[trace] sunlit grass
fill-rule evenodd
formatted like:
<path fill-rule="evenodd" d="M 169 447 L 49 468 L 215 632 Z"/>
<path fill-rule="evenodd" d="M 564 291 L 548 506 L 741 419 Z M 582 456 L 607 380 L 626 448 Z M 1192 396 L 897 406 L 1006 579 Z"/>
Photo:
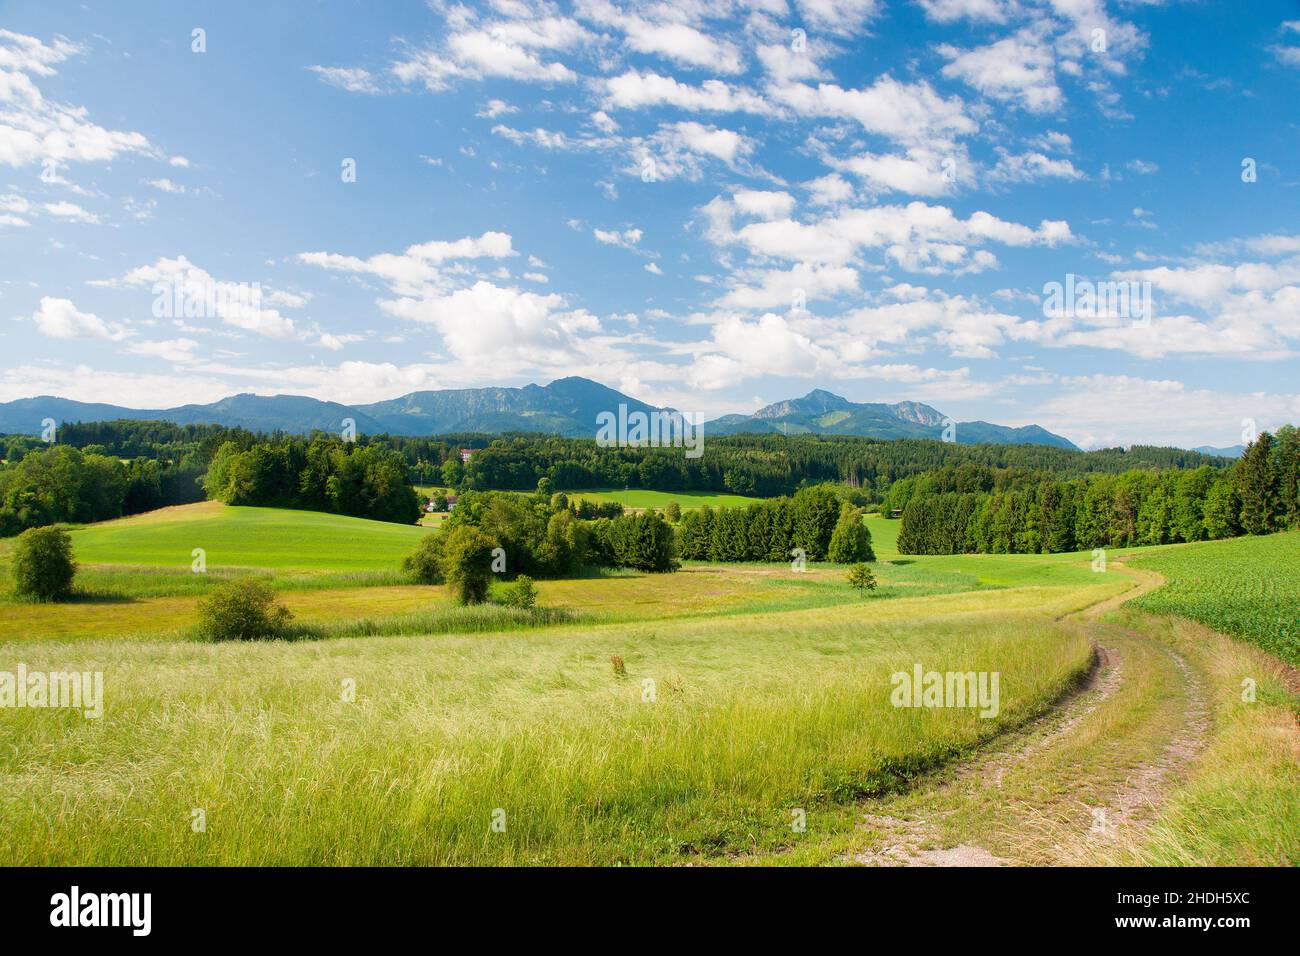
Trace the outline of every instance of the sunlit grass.
<path fill-rule="evenodd" d="M 0 859 L 13 863 L 575 863 L 670 862 L 788 844 L 792 807 L 810 809 L 884 790 L 1044 707 L 1087 666 L 1088 643 L 1037 615 L 984 612 L 977 630 L 966 619 L 877 621 L 868 604 L 770 615 L 463 636 L 383 637 L 261 644 L 44 644 L 23 649 L 28 668 L 103 669 L 106 713 L 99 722 L 57 710 L 0 711 L 4 737 L 24 744 L 0 750 Z M 972 710 L 909 710 L 889 706 L 889 674 L 919 660 L 932 669 L 998 670 L 1003 708 L 997 720 L 980 720 Z M 206 811 L 207 832 L 191 831 L 192 809 Z M 627 677 L 616 677 L 608 659 L 616 653 L 626 661 Z M 505 811 L 505 833 L 490 830 L 497 809 Z M 355 703 L 344 699 L 345 680 L 357 688 Z"/>

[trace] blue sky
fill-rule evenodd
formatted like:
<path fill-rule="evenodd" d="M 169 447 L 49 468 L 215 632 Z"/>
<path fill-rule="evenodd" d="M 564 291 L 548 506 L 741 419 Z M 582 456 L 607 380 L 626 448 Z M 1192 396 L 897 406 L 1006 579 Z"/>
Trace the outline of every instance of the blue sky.
<path fill-rule="evenodd" d="M 954 418 L 1041 424 L 1085 446 L 1138 442 L 1235 444 L 1246 418 L 1265 428 L 1300 419 L 1300 3 L 1064 0 L 823 0 L 424 4 L 66 3 L 0 1 L 0 401 L 44 393 L 145 407 L 214 400 L 240 391 L 305 394 L 345 402 L 375 401 L 419 389 L 536 382 L 583 374 L 647 400 L 713 416 L 825 388 L 859 401 L 926 400 Z M 1150 307 L 1044 310 L 1045 287 L 1073 275 L 1090 282 L 1150 284 Z"/>

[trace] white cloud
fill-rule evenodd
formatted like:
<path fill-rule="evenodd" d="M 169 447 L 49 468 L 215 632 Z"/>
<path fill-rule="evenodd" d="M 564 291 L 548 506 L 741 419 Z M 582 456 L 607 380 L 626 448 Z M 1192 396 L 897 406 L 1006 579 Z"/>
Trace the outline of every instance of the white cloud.
<path fill-rule="evenodd" d="M 643 235 L 642 230 L 635 228 L 630 228 L 621 232 L 608 230 L 594 229 L 593 234 L 597 241 L 603 244 L 618 246 L 625 248 L 634 248 L 640 241 Z"/>
<path fill-rule="evenodd" d="M 501 99 L 491 99 L 476 115 L 480 117 L 493 118 L 502 115 L 516 113 L 519 111 L 517 107 L 512 106 Z"/>
<path fill-rule="evenodd" d="M 382 91 L 375 77 L 368 71 L 362 68 L 330 67 L 312 65 L 306 68 L 317 74 L 323 82 L 350 92 L 373 94 Z"/>
<path fill-rule="evenodd" d="M 860 33 L 867 22 L 877 14 L 880 6 L 878 0 L 795 0 L 802 18 L 814 31 L 824 31 L 840 36 L 852 36 Z"/>
<path fill-rule="evenodd" d="M 48 45 L 35 38 L 0 29 L 0 165 L 23 166 L 46 160 L 73 162 L 106 162 L 129 153 L 156 155 L 156 150 L 142 133 L 110 130 L 89 121 L 86 109 L 46 100 L 30 75 L 45 77 L 54 74 L 54 65 L 84 51 L 79 46 L 59 37 Z"/>
<path fill-rule="evenodd" d="M 865 89 L 845 89 L 835 84 L 821 83 L 815 87 L 803 84 L 791 84 L 771 87 L 768 92 L 771 98 L 802 116 L 853 119 L 866 130 L 903 143 L 927 144 L 933 147 L 951 142 L 951 137 L 976 133 L 977 125 L 965 112 L 964 103 L 957 97 L 942 98 L 927 82 L 902 83 L 885 74 Z"/>
<path fill-rule="evenodd" d="M 655 55 L 686 67 L 701 68 L 724 74 L 737 74 L 745 68 L 739 48 L 728 39 L 712 36 L 690 23 L 684 15 L 688 7 L 674 7 L 667 4 L 641 7 L 634 12 L 606 0 L 578 0 L 577 13 L 587 21 L 624 32 L 627 47 L 639 53 Z"/>
<path fill-rule="evenodd" d="M 488 231 L 477 237 L 468 237 L 453 241 L 437 240 L 410 246 L 401 254 L 382 253 L 365 259 L 336 253 L 318 252 L 300 253 L 297 258 L 300 262 L 332 270 L 372 275 L 384 280 L 401 294 L 418 294 L 427 286 L 440 284 L 443 279 L 443 267 L 456 259 L 503 258 L 515 255 L 510 234 Z"/>
<path fill-rule="evenodd" d="M 609 109 L 638 109 L 661 106 L 670 106 L 693 112 L 745 112 L 757 114 L 769 114 L 774 112 L 773 107 L 757 94 L 747 89 L 734 87 L 721 80 L 714 79 L 706 80 L 698 85 L 691 85 L 657 73 L 629 70 L 619 75 L 604 80 L 605 106 Z"/>
<path fill-rule="evenodd" d="M 733 193 L 732 202 L 740 213 L 764 219 L 786 218 L 794 210 L 795 198 L 785 191 L 739 190 Z"/>
<path fill-rule="evenodd" d="M 169 340 L 158 340 L 137 342 L 126 346 L 125 351 L 135 354 L 158 358 L 168 361 L 180 363 L 194 361 L 194 351 L 200 343 L 192 339 L 182 337 Z"/>
<path fill-rule="evenodd" d="M 79 311 L 70 299 L 43 296 L 38 307 L 31 318 L 40 333 L 48 337 L 60 339 L 94 338 L 103 339 L 118 339 L 124 335 L 120 326 L 111 327 L 96 315 Z"/>
<path fill-rule="evenodd" d="M 1007 37 L 986 46 L 963 50 L 946 43 L 938 47 L 938 52 L 950 61 L 942 70 L 943 76 L 961 79 L 987 96 L 998 100 L 1014 102 L 1033 112 L 1051 112 L 1062 106 L 1063 98 L 1054 76 L 1055 55 L 1052 49 L 1028 31 L 1023 31 L 1012 37 Z"/>
<path fill-rule="evenodd" d="M 527 82 L 568 83 L 577 80 L 577 74 L 560 61 L 549 57 L 591 40 L 590 33 L 573 19 L 539 14 L 522 4 L 502 4 L 503 9 L 517 15 L 473 24 L 474 12 L 461 7 L 441 47 L 420 51 L 393 66 L 392 71 L 404 83 L 421 82 L 433 92 L 448 89 L 455 80 L 497 77 Z"/>
<path fill-rule="evenodd" d="M 301 336 L 293 320 L 282 315 L 278 310 L 262 306 L 260 284 L 218 280 L 182 255 L 171 259 L 163 257 L 148 265 L 138 267 L 115 279 L 95 281 L 90 284 L 113 288 L 149 288 L 152 297 L 151 306 L 169 318 L 190 320 L 214 317 L 224 324 L 275 339 L 293 339 Z"/>
<path fill-rule="evenodd" d="M 44 204 L 44 208 L 49 214 L 58 218 L 89 224 L 97 224 L 100 220 L 97 215 L 72 202 L 64 201 Z"/>
<path fill-rule="evenodd" d="M 962 19 L 1000 23 L 1006 20 L 1006 11 L 1002 0 L 916 0 L 922 7 L 927 18 L 936 22 L 949 23 Z"/>
<path fill-rule="evenodd" d="M 1184 448 L 1203 444 L 1228 445 L 1238 442 L 1243 418 L 1253 418 L 1261 428 L 1274 428 L 1279 424 L 1300 420 L 1300 395 L 1274 392 L 1241 392 L 1222 389 L 1193 388 L 1177 380 L 1102 374 L 1064 378 L 1062 390 L 1044 399 L 1038 407 L 1039 422 L 1051 430 L 1076 436 L 1075 441 L 1083 447 L 1102 447 L 1136 443 L 1166 443 Z"/>

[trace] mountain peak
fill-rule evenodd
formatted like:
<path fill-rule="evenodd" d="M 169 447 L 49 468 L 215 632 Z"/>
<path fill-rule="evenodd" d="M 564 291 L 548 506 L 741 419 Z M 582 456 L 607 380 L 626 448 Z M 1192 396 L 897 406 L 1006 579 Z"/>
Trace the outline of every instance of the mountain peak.
<path fill-rule="evenodd" d="M 784 417 L 794 414 L 813 414 L 846 409 L 853 407 L 853 403 L 843 397 L 819 388 L 811 391 L 801 398 L 787 400 L 767 405 L 754 413 L 752 417 L 758 419 L 767 419 Z"/>

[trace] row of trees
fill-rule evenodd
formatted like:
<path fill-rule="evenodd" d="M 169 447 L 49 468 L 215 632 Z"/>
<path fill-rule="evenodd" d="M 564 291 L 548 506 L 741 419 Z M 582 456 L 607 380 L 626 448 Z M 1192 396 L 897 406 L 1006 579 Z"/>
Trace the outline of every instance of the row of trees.
<path fill-rule="evenodd" d="M 522 495 L 510 493 L 465 491 L 444 527 L 449 543 L 458 528 L 470 527 L 482 533 L 499 550 L 495 572 L 509 576 L 521 573 L 540 578 L 568 576 L 583 567 L 598 566 L 631 568 L 651 572 L 667 572 L 678 568 L 672 528 L 660 515 L 647 513 L 586 521 L 577 518 L 564 495 Z"/>
<path fill-rule="evenodd" d="M 203 468 L 190 464 L 179 466 L 146 458 L 125 461 L 105 455 L 84 452 L 66 445 L 46 446 L 24 452 L 20 459 L 0 470 L 0 536 L 11 536 L 26 529 L 57 523 L 81 523 L 106 520 L 170 505 L 202 500 L 204 496 L 200 482 Z"/>
<path fill-rule="evenodd" d="M 1229 470 L 1208 467 L 1162 472 L 1140 470 L 1061 481 L 1042 473 L 1016 473 L 999 489 L 962 490 L 953 473 L 939 473 L 912 480 L 903 511 L 898 545 L 900 552 L 912 554 L 1068 552 L 1095 548 L 1176 543 L 1267 533 L 1300 525 L 1300 432 L 1287 425 L 1276 437 L 1264 432 Z"/>
<path fill-rule="evenodd" d="M 787 561 L 801 553 L 809 560 L 829 560 L 840 564 L 875 560 L 870 533 L 863 521 L 865 512 L 825 485 L 799 490 L 793 497 L 783 497 L 739 507 L 704 508 L 683 513 L 678 529 L 679 553 L 683 559 L 725 561 Z"/>
<path fill-rule="evenodd" d="M 236 441 L 225 441 L 216 451 L 203 482 L 209 497 L 234 505 L 251 505 L 306 509 L 409 524 L 419 520 L 420 500 L 408 481 L 405 461 L 398 452 L 380 445 L 362 446 L 318 433 L 310 439 L 286 436 L 244 448 Z"/>

